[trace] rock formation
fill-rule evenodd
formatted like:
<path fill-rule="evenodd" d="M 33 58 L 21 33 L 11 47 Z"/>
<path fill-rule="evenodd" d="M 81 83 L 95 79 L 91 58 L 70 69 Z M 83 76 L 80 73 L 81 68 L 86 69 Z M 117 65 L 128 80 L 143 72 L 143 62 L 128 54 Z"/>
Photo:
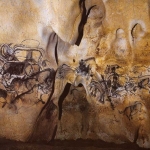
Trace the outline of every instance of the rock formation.
<path fill-rule="evenodd" d="M 150 148 L 150 106 L 149 102 L 150 94 L 150 62 L 149 58 L 150 50 L 150 4 L 149 0 L 118 0 L 72 0 L 68 1 L 64 0 L 28 0 L 25 2 L 16 0 L 2 1 L 0 3 L 0 44 L 0 107 L 0 137 L 4 137 L 8 139 L 24 141 L 50 141 L 53 139 L 69 140 L 71 139 L 75 140 L 79 138 L 86 139 L 100 139 L 104 141 L 117 143 L 132 142 L 136 143 L 141 147 Z"/>

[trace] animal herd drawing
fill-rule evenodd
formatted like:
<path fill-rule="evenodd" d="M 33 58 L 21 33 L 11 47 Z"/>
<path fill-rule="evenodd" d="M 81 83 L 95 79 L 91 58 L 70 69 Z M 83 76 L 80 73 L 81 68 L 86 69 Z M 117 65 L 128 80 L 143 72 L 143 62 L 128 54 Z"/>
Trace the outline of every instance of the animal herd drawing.
<path fill-rule="evenodd" d="M 18 45 L 12 46 L 12 44 L 2 44 L 0 48 L 0 82 L 1 86 L 0 93 L 0 97 L 4 99 L 2 107 L 3 109 L 7 104 L 9 108 L 15 107 L 15 111 L 17 112 L 17 109 L 15 103 L 19 100 L 23 101 L 25 95 L 27 95 L 33 93 L 35 88 L 38 92 L 38 95 L 36 99 L 35 103 L 40 103 L 45 104 L 45 103 L 42 98 L 44 93 L 45 94 L 50 94 L 51 92 L 52 87 L 54 79 L 55 71 L 47 66 L 46 65 L 47 60 L 43 60 L 42 49 L 37 48 L 33 48 L 27 47 L 23 45 Z M 10 95 L 9 97 L 8 99 L 8 95 Z"/>
<path fill-rule="evenodd" d="M 8 44 L 1 44 L 0 47 L 0 95 L 2 106 L 2 108 L 6 107 L 15 109 L 15 112 L 18 113 L 18 109 L 16 105 L 16 101 L 24 101 L 26 96 L 35 93 L 35 89 L 37 91 L 34 102 L 37 105 L 40 101 L 42 105 L 46 103 L 43 99 L 43 95 L 50 95 L 52 91 L 55 78 L 55 69 L 49 68 L 48 61 L 44 59 L 43 54 L 43 49 L 36 47 L 28 47 L 22 44 L 18 45 Z M 110 101 L 110 106 L 114 111 L 115 107 L 114 100 L 119 100 L 123 98 L 128 94 L 132 94 L 134 95 L 138 94 L 137 90 L 144 90 L 150 93 L 150 74 L 131 77 L 128 75 L 122 75 L 116 72 L 122 67 L 116 64 L 112 65 L 108 65 L 103 73 L 98 75 L 101 77 L 98 81 L 92 78 L 91 82 L 87 85 L 88 92 L 90 93 L 91 98 L 93 98 L 101 104 L 105 105 L 105 101 Z M 130 121 L 135 114 L 141 112 L 141 108 L 144 104 L 139 101 L 132 102 L 134 103 L 121 110 L 119 110 L 118 113 L 126 116 Z M 74 69 L 76 73 L 81 75 L 84 76 L 90 75 L 90 77 L 95 76 L 91 72 L 90 64 L 88 66 L 88 60 L 96 60 L 92 57 L 85 60 L 82 59 L 79 63 L 78 67 Z M 64 64 L 60 70 L 62 71 L 59 74 L 59 79 L 62 80 L 64 79 L 64 74 L 72 67 Z M 121 82 L 120 78 L 124 78 L 125 81 L 124 84 Z M 73 94 L 74 89 L 77 93 L 79 91 L 74 88 L 71 93 Z M 147 66 L 147 70 L 149 73 L 149 69 Z"/>

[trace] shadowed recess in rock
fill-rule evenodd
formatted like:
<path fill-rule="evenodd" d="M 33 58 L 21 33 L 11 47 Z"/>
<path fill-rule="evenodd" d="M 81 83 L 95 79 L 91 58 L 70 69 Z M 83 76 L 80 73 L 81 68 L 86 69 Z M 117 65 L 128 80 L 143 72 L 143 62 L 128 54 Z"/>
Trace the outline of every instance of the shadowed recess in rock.
<path fill-rule="evenodd" d="M 90 7 L 89 10 L 86 10 L 85 4 L 85 0 L 80 0 L 79 3 L 79 5 L 82 11 L 82 18 L 78 28 L 78 35 L 79 33 L 77 40 L 75 44 L 79 46 L 83 36 L 84 28 L 85 25 L 87 21 L 89 15 L 92 8 L 96 6 L 96 5 Z"/>
<path fill-rule="evenodd" d="M 62 105 L 64 100 L 68 94 L 71 86 L 71 84 L 67 83 L 65 87 L 63 92 L 59 98 L 58 102 L 59 110 L 59 121 L 61 119 L 62 113 Z"/>

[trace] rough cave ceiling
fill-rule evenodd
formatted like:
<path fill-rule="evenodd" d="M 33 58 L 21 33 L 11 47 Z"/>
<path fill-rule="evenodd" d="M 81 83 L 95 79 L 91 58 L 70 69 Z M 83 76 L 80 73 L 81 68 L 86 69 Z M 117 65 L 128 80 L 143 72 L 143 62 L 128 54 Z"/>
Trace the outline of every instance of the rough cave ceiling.
<path fill-rule="evenodd" d="M 66 139 L 101 139 L 108 142 L 122 143 L 125 142 L 135 142 L 141 147 L 150 147 L 150 79 L 150 0 L 73 0 L 69 1 L 63 0 L 27 0 L 26 2 L 15 0 L 0 0 L 0 7 L 0 71 L 0 136 L 9 139 L 25 141 L 49 141 L 54 138 L 63 140 Z"/>

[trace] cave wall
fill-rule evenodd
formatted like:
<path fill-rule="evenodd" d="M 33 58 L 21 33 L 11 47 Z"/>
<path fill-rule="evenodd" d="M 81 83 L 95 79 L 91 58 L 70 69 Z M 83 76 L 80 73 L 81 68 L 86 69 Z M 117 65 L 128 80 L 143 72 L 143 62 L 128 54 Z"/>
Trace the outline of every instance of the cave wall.
<path fill-rule="evenodd" d="M 149 58 L 150 50 L 150 0 L 144 0 L 73 0 L 69 1 L 63 0 L 29 0 L 25 2 L 14 0 L 5 1 L 1 0 L 0 6 L 0 70 L 0 137 L 14 140 L 27 141 L 49 141 L 54 138 L 63 140 L 66 139 L 100 139 L 109 142 L 121 143 L 128 142 L 135 142 L 141 147 L 150 147 L 150 106 L 149 102 L 150 94 L 150 62 Z"/>

